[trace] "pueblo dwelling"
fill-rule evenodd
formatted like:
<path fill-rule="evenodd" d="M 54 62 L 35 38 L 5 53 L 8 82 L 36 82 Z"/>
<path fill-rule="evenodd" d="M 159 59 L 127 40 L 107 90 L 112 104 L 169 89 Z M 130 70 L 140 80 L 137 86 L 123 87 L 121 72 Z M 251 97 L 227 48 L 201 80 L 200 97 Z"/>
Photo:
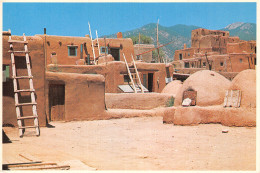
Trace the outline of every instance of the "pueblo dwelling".
<path fill-rule="evenodd" d="M 88 36 L 80 37 L 51 36 L 46 34 L 25 37 L 21 36 L 13 36 L 9 30 L 2 33 L 3 57 L 3 125 L 17 126 L 17 119 L 16 114 L 19 106 L 19 113 L 21 117 L 31 115 L 32 109 L 26 106 L 21 106 L 21 103 L 37 105 L 37 114 L 40 126 L 47 126 L 49 121 L 100 120 L 115 118 L 145 116 L 162 116 L 165 123 L 173 123 L 177 125 L 186 125 L 204 123 L 219 123 L 229 126 L 256 126 L 256 74 L 254 69 L 256 64 L 256 43 L 252 41 L 242 41 L 237 37 L 230 37 L 228 32 L 222 31 L 214 31 L 203 29 L 192 30 L 192 47 L 176 51 L 175 60 L 172 64 L 156 63 L 150 63 L 149 57 L 138 57 L 142 49 L 147 52 L 147 46 L 134 47 L 131 39 L 122 37 L 122 33 L 118 33 L 116 38 L 101 38 L 93 40 Z M 28 89 L 28 78 L 33 80 L 33 89 Z M 25 118 L 23 124 L 30 125 L 35 122 Z M 183 82 L 178 80 L 170 81 L 174 78 L 183 80 L 186 75 L 190 77 Z M 35 92 L 36 103 L 32 101 L 32 92 Z M 26 42 L 28 50 L 22 44 L 18 42 Z M 28 75 L 28 69 L 31 69 L 32 76 Z M 231 101 L 236 95 L 236 103 Z M 13 69 L 17 69 L 14 76 Z M 10 60 L 12 56 L 15 62 Z M 17 84 L 12 82 L 17 80 Z"/>
<path fill-rule="evenodd" d="M 118 32 L 117 38 L 100 38 L 93 40 L 87 35 L 84 37 L 75 37 L 43 35 L 26 36 L 30 60 L 30 66 L 33 77 L 33 84 L 36 95 L 37 109 L 38 117 L 40 126 L 45 126 L 51 121 L 66 120 L 64 121 L 79 120 L 110 119 L 113 116 L 120 117 L 116 113 L 112 113 L 106 110 L 111 107 L 119 108 L 122 102 L 116 102 L 121 99 L 119 93 L 123 94 L 122 97 L 132 97 L 133 103 L 128 101 L 127 105 L 134 109 L 139 106 L 146 107 L 148 109 L 158 106 L 157 104 L 165 105 L 165 100 L 171 97 L 159 94 L 166 85 L 166 80 L 170 78 L 174 68 L 171 64 L 153 63 L 142 62 L 142 60 L 136 60 L 134 48 L 131 38 L 122 38 L 122 33 Z M 2 33 L 3 53 L 3 125 L 17 126 L 17 122 L 13 81 L 11 56 L 9 36 L 13 40 L 23 41 L 23 36 L 13 36 L 9 30 Z M 16 50 L 14 57 L 17 76 L 26 76 L 28 68 L 26 64 L 24 52 L 17 50 L 23 50 L 23 45 L 17 43 L 13 43 L 13 50 Z M 30 92 L 23 92 L 19 94 L 19 102 L 26 103 L 31 101 Z M 28 79 L 17 79 L 18 88 L 28 88 Z M 32 110 L 29 107 L 23 106 L 20 111 L 22 116 L 30 115 Z M 144 103 L 140 105 L 134 105 L 137 98 Z M 135 97 L 137 92 L 141 92 L 142 97 Z M 159 100 L 155 103 L 151 103 L 153 98 Z M 31 120 L 24 119 L 30 124 L 32 124 Z"/>
<path fill-rule="evenodd" d="M 175 70 L 176 74 L 175 77 L 179 78 L 187 76 L 195 72 L 203 69 L 207 69 L 215 71 L 231 79 L 240 72 L 247 69 L 255 69 L 256 61 L 256 41 L 248 41 L 240 40 L 239 37 L 231 37 L 228 31 L 210 30 L 200 28 L 192 31 L 191 36 L 191 47 L 187 48 L 185 43 L 183 50 L 176 50 L 175 52 L 173 65 L 175 66 Z"/>

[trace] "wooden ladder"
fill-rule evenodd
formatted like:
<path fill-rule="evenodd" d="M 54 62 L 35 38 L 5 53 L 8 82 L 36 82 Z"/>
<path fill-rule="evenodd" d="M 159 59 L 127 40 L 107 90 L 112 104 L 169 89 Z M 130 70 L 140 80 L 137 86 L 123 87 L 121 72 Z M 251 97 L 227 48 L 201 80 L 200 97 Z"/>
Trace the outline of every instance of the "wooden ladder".
<path fill-rule="evenodd" d="M 124 53 L 123 55 L 127 69 L 129 77 L 131 81 L 130 83 L 135 93 L 144 93 L 144 91 L 143 87 L 141 83 L 140 77 L 136 66 L 135 62 L 133 58 L 133 55 L 131 55 L 131 56 L 133 63 L 133 67 L 129 67 L 128 63 L 127 62 Z M 133 72 L 130 71 L 132 70 Z M 133 78 L 132 76 L 133 73 Z"/>
<path fill-rule="evenodd" d="M 26 38 L 24 33 L 23 36 L 23 41 L 17 40 L 12 40 L 10 35 L 8 41 L 10 45 L 10 49 L 11 50 L 7 51 L 11 53 L 12 73 L 13 77 L 14 95 L 16 111 L 18 127 L 19 129 L 19 136 L 22 138 L 26 128 L 35 128 L 36 132 L 36 136 L 40 136 L 40 132 L 39 125 L 38 116 L 36 106 L 37 105 L 35 97 L 35 90 L 33 84 L 33 77 L 31 71 L 30 61 L 28 47 L 27 48 L 28 41 L 26 41 Z M 28 76 L 17 76 L 17 72 L 15 62 L 15 53 L 24 54 L 25 54 Z M 19 103 L 19 95 L 23 92 L 30 92 L 31 99 L 31 103 Z M 29 79 L 29 89 L 18 89 L 18 79 Z M 21 116 L 21 108 L 24 106 L 32 106 L 32 116 Z M 13 43 L 22 44 L 24 44 L 24 51 L 17 51 L 13 49 Z M 25 122 L 23 121 L 26 119 L 34 119 L 34 125 L 32 126 L 24 126 Z"/>

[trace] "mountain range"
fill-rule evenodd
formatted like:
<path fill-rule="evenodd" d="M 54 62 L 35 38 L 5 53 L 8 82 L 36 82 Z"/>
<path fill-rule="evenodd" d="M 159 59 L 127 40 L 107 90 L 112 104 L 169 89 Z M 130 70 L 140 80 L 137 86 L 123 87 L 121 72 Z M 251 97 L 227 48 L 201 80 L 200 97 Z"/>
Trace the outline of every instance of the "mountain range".
<path fill-rule="evenodd" d="M 178 24 L 173 26 L 167 27 L 160 25 L 159 26 L 159 41 L 160 45 L 162 45 L 170 42 L 172 41 L 174 42 L 170 44 L 161 48 L 160 48 L 169 59 L 173 59 L 174 54 L 175 50 L 183 49 L 183 44 L 186 43 L 187 47 L 191 47 L 191 31 L 195 29 L 200 28 L 199 26 L 187 25 Z M 220 28 L 219 30 L 229 31 L 230 32 L 230 36 L 239 36 L 241 40 L 256 40 L 256 24 L 252 23 L 246 23 L 238 22 L 229 25 L 224 28 Z M 130 31 L 127 31 L 122 33 L 124 38 L 127 38 L 140 35 L 138 33 L 151 37 L 153 44 L 156 45 L 156 40 L 157 24 L 155 23 L 151 23 Z M 115 34 L 105 36 L 108 38 L 116 38 L 116 32 Z"/>

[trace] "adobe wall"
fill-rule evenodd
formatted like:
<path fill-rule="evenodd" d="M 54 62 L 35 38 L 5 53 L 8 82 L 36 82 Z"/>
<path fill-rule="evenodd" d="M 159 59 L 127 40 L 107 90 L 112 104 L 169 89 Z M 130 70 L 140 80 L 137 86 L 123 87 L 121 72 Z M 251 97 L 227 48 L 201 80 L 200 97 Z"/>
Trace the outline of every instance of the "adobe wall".
<path fill-rule="evenodd" d="M 250 53 L 255 54 L 256 52 L 256 42 L 254 41 L 242 41 L 238 43 L 228 43 L 227 46 L 227 53 Z"/>
<path fill-rule="evenodd" d="M 40 126 L 45 126 L 46 124 L 45 106 L 44 87 L 45 69 L 45 65 L 43 45 L 43 41 L 41 37 L 35 36 L 28 36 L 26 38 L 28 42 L 28 50 L 30 51 L 31 67 L 33 78 L 33 82 L 36 93 L 37 111 L 39 118 L 39 122 Z M 10 72 L 9 70 L 10 77 L 7 82 L 3 82 L 3 124 L 11 124 L 17 127 L 17 119 L 15 110 L 14 95 L 12 74 L 11 67 L 11 59 L 9 51 L 8 35 L 3 35 L 2 40 L 3 50 L 2 48 L 3 56 L 3 65 L 8 65 L 10 68 Z M 20 56 L 20 57 L 16 56 L 17 72 L 19 76 L 28 76 L 27 70 L 25 62 L 25 57 Z M 29 79 L 18 79 L 19 85 L 21 89 L 29 88 Z M 23 114 L 26 116 L 32 115 L 32 106 L 23 106 Z M 20 102 L 31 102 L 29 93 L 23 93 Z M 24 50 L 23 44 L 18 44 L 14 44 L 14 50 Z M 23 40 L 23 36 L 12 36 L 12 40 Z M 32 122 L 28 122 L 27 126 L 33 123 Z M 32 120 L 25 120 L 28 121 L 34 121 Z"/>
<path fill-rule="evenodd" d="M 132 40 L 133 39 L 127 38 L 106 38 L 106 46 L 107 46 L 109 50 L 109 48 L 114 48 L 119 49 L 120 57 L 120 61 L 122 61 L 124 62 L 123 54 L 124 54 L 128 63 L 132 62 L 131 54 L 136 61 L 136 57 L 134 55 L 134 46 Z M 100 38 L 98 39 L 99 45 L 99 47 L 105 47 L 105 40 L 104 38 Z M 94 40 L 95 52 L 96 58 L 98 54 L 99 56 L 97 40 L 97 39 Z M 92 53 L 92 48 L 91 51 Z M 103 54 L 104 56 L 104 53 Z"/>
<path fill-rule="evenodd" d="M 118 87 L 118 85 L 123 85 L 124 83 L 124 75 L 127 75 L 127 71 L 125 63 L 120 61 L 112 61 L 114 62 L 109 62 L 104 64 L 98 65 L 93 65 L 89 66 L 83 65 L 79 65 L 75 66 L 71 65 L 59 65 L 57 69 L 61 72 L 71 73 L 90 74 L 100 74 L 104 76 L 106 80 L 105 81 L 105 92 L 108 93 L 117 93 L 119 92 Z M 153 73 L 153 92 L 161 92 L 162 90 L 165 86 L 165 81 L 166 73 L 165 64 L 157 63 L 148 63 L 136 62 L 136 65 L 139 72 L 140 78 L 143 84 L 143 74 Z M 170 74 L 174 73 L 173 72 L 173 68 L 171 64 L 170 66 Z M 49 71 L 51 66 L 48 66 Z"/>
<path fill-rule="evenodd" d="M 146 110 L 155 108 L 160 107 L 166 107 L 169 100 L 172 96 L 171 94 L 151 93 L 124 93 L 116 94 L 106 93 L 105 97 L 106 107 L 109 109 L 139 109 Z"/>
<path fill-rule="evenodd" d="M 43 35 L 37 35 L 42 38 L 46 51 L 47 64 L 56 64 L 67 65 L 76 65 L 78 60 L 79 61 L 82 57 L 84 63 L 80 63 L 83 64 L 87 61 L 87 56 L 89 55 L 92 61 L 94 57 L 92 48 L 92 44 L 91 40 L 89 36 L 83 37 L 60 36 Z M 123 53 L 124 53 L 128 62 L 132 61 L 131 57 L 131 53 L 134 57 L 134 50 L 132 40 L 129 38 L 117 38 L 115 39 L 111 38 L 107 38 L 106 41 L 106 46 L 109 48 L 116 48 L 120 50 L 120 61 L 124 61 L 123 57 Z M 68 46 L 76 46 L 77 48 L 77 52 L 76 56 L 69 56 L 68 50 Z M 96 59 L 99 55 L 100 57 L 98 48 L 97 39 L 93 40 L 95 55 Z M 100 38 L 98 39 L 99 43 L 99 47 L 105 47 L 104 38 Z M 52 55 L 54 53 L 57 55 Z"/>
<path fill-rule="evenodd" d="M 178 106 L 180 107 L 175 107 L 175 109 L 174 114 L 173 114 L 169 116 L 165 115 L 164 120 L 165 123 L 172 123 L 175 125 L 196 125 L 200 124 L 219 123 L 226 126 L 256 126 L 256 109 L 233 108 L 223 108 L 223 106 L 214 106 L 202 107 L 198 106 L 190 107 L 184 107 Z"/>
<path fill-rule="evenodd" d="M 240 72 L 247 69 L 255 69 L 255 64 L 256 54 L 250 54 L 246 53 L 248 54 L 243 53 L 239 54 L 240 53 L 233 53 L 235 54 L 231 53 L 233 54 L 229 54 L 230 59 L 231 57 L 232 68 L 232 72 Z"/>
<path fill-rule="evenodd" d="M 49 106 L 48 102 L 49 98 L 49 84 L 63 83 L 65 85 L 65 89 L 64 118 L 65 121 L 80 120 L 92 120 L 101 119 L 104 114 L 105 108 L 105 80 L 102 75 L 86 74 L 64 73 L 56 72 L 58 73 L 50 72 L 46 72 L 46 78 L 47 82 L 46 89 L 46 110 L 49 110 Z M 48 119 L 50 119 L 49 111 L 46 111 Z"/>
<path fill-rule="evenodd" d="M 220 36 L 221 37 L 225 37 L 227 38 L 229 37 L 229 33 L 228 31 L 212 30 L 205 29 L 201 28 L 198 29 L 192 30 L 191 35 L 191 47 L 194 48 L 215 47 L 213 46 L 214 42 L 219 41 Z M 200 42 L 204 40 L 205 40 L 203 44 L 203 42 Z M 224 44 L 224 39 L 223 42 Z M 215 36 L 215 40 L 214 38 Z"/>
<path fill-rule="evenodd" d="M 76 65 L 76 61 L 80 59 L 81 57 L 81 44 L 84 44 L 82 53 L 83 52 L 82 56 L 84 60 L 87 56 L 88 53 L 92 57 L 94 56 L 93 55 L 91 47 L 91 42 L 90 38 L 86 37 L 80 37 L 60 36 L 40 35 L 39 35 L 43 40 L 43 46 L 45 46 L 46 52 L 46 63 L 49 64 L 53 64 L 55 63 L 55 59 L 57 59 L 57 64 L 72 65 Z M 71 46 L 69 45 L 77 46 L 77 56 L 69 56 L 68 51 L 68 46 Z M 56 52 L 56 56 L 52 56 L 52 53 Z"/>
<path fill-rule="evenodd" d="M 195 49 L 189 48 L 185 48 L 187 49 L 177 50 L 175 52 L 174 57 L 174 61 L 180 60 L 180 54 L 182 54 L 182 59 L 187 59 L 192 58 L 195 52 Z"/>
<path fill-rule="evenodd" d="M 134 50 L 135 56 L 136 58 L 136 55 L 150 50 L 154 48 L 154 45 L 152 44 L 135 44 L 134 46 Z M 152 51 L 141 55 L 140 54 L 140 59 L 145 62 L 150 63 L 152 60 Z"/>

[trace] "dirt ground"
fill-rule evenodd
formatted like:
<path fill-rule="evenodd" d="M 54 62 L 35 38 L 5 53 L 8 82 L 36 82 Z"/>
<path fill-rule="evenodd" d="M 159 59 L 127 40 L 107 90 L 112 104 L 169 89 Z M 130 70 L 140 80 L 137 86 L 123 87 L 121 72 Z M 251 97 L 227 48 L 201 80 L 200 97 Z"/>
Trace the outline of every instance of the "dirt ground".
<path fill-rule="evenodd" d="M 50 123 L 56 128 L 41 128 L 41 137 L 30 136 L 18 137 L 18 132 L 17 128 L 5 127 L 3 128 L 6 133 L 13 143 L 7 144 L 3 144 L 3 163 L 10 158 L 22 153 L 27 153 L 46 162 L 59 162 L 71 160 L 78 160 L 87 165 L 98 170 L 256 170 L 256 128 L 236 127 L 228 127 L 217 124 L 205 124 L 197 126 L 175 126 L 171 124 L 162 124 L 162 117 L 137 117 L 135 118 L 127 118 L 107 120 L 91 121 L 66 122 L 54 122 Z M 227 129 L 228 133 L 221 132 Z"/>

